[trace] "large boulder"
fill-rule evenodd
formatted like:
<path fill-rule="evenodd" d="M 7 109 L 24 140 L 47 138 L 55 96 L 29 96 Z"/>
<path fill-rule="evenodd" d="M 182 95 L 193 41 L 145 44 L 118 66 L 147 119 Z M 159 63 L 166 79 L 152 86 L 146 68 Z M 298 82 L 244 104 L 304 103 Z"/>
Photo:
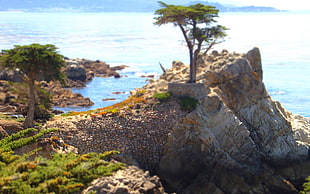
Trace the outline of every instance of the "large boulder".
<path fill-rule="evenodd" d="M 66 72 L 67 78 L 68 78 L 75 81 L 80 81 L 85 82 L 86 80 L 86 71 L 84 67 L 79 65 L 71 65 L 67 68 Z"/>
<path fill-rule="evenodd" d="M 11 70 L 7 68 L 3 69 L 1 69 L 0 74 L 0 80 L 3 80 L 17 82 L 21 82 L 23 81 L 22 78 L 20 71 L 15 70 Z"/>
<path fill-rule="evenodd" d="M 255 48 L 246 54 L 229 53 L 225 50 L 221 53 L 214 52 L 210 55 L 201 56 L 197 74 L 198 82 L 204 84 L 196 84 L 197 92 L 193 92 L 181 78 L 187 78 L 184 74 L 188 73 L 188 66 L 175 65 L 175 68 L 166 71 L 159 80 L 155 81 L 144 87 L 144 89 L 151 88 L 152 92 L 163 91 L 169 91 L 176 95 L 187 95 L 197 99 L 199 103 L 196 109 L 190 113 L 180 122 L 174 126 L 169 138 L 166 152 L 160 163 L 159 176 L 176 191 L 182 193 L 297 193 L 296 185 L 309 176 L 309 149 L 310 123 L 308 119 L 294 116 L 283 108 L 280 103 L 272 100 L 262 81 L 263 76 L 259 49 Z M 179 83 L 169 84 L 169 89 L 167 84 L 175 80 Z"/>
<path fill-rule="evenodd" d="M 82 193 L 84 194 L 92 192 L 99 194 L 117 194 L 115 193 L 124 194 L 135 194 L 139 193 L 152 194 L 161 194 L 165 193 L 162 184 L 157 176 L 150 176 L 149 172 L 145 172 L 137 167 L 135 166 L 128 166 L 126 169 L 117 171 L 113 176 L 102 177 L 93 181 L 89 187 L 85 189 Z"/>

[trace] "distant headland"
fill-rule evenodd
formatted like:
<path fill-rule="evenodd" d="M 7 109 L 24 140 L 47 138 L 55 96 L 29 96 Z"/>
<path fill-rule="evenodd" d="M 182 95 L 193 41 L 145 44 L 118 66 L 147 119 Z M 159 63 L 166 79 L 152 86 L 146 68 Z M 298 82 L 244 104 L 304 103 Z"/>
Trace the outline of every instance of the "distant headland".
<path fill-rule="evenodd" d="M 25 1 L 13 0 L 10 1 L 0 0 L 0 11 L 11 11 L 34 12 L 153 12 L 160 7 L 159 6 L 156 0 L 147 1 L 141 0 L 133 0 L 111 1 L 105 0 L 101 1 L 91 0 L 87 1 L 77 0 L 67 0 L 69 1 L 56 0 L 52 1 L 42 0 Z M 190 2 L 191 4 L 195 3 L 199 3 L 206 4 L 214 6 L 222 12 L 274 12 L 283 11 L 273 7 L 269 7 L 243 6 L 229 5 L 204 1 L 193 1 L 195 2 Z M 172 0 L 168 3 L 177 4 L 182 4 L 182 2 L 176 0 Z"/>

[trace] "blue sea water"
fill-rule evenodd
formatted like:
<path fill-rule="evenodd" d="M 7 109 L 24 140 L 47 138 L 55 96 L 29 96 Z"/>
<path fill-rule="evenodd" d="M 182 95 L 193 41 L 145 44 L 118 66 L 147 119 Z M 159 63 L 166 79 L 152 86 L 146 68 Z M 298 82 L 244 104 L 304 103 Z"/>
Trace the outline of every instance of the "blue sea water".
<path fill-rule="evenodd" d="M 184 43 L 182 35 L 178 28 L 171 25 L 166 25 L 159 27 L 153 25 L 153 13 L 22 13 L 0 12 L 0 50 L 13 48 L 13 45 L 22 45 L 34 43 L 53 44 L 58 47 L 60 53 L 70 58 L 81 58 L 104 61 L 113 66 L 123 64 L 130 66 L 119 73 L 125 76 L 119 79 L 109 78 L 95 78 L 92 82 L 88 83 L 86 88 L 73 90 L 91 98 L 95 105 L 87 108 L 65 108 L 64 111 L 76 110 L 78 111 L 103 107 L 119 102 L 128 96 L 130 90 L 142 86 L 147 83 L 145 78 L 141 78 L 140 75 L 147 74 L 159 75 L 161 70 L 158 64 L 160 62 L 167 68 L 171 67 L 172 60 L 180 60 L 188 64 L 187 48 Z M 260 48 L 263 62 L 264 82 L 273 99 L 280 101 L 286 109 L 296 114 L 310 117 L 310 50 L 310 27 L 309 23 L 310 13 L 286 12 L 260 13 L 221 13 L 218 19 L 218 23 L 229 28 L 227 40 L 213 49 L 219 50 L 226 49 L 230 52 L 234 51 L 244 53 L 255 46 Z M 101 101 L 105 98 L 116 98 L 116 101 Z M 112 92 L 126 92 L 116 95 Z"/>

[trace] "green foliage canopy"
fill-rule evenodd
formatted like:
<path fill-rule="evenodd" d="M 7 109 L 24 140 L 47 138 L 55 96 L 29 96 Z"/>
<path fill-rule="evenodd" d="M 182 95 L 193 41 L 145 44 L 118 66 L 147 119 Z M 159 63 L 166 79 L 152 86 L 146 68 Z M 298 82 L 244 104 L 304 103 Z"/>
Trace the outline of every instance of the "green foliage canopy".
<path fill-rule="evenodd" d="M 36 94 L 35 90 L 35 81 L 42 80 L 50 81 L 53 80 L 63 80 L 64 76 L 60 69 L 65 66 L 65 63 L 62 56 L 57 52 L 57 48 L 53 45 L 49 44 L 44 45 L 36 44 L 22 46 L 16 45 L 13 49 L 7 50 L 2 50 L 2 54 L 3 54 L 0 58 L 0 64 L 4 66 L 14 70 L 18 70 L 22 73 L 24 81 L 29 85 L 29 96 L 28 111 L 26 119 L 23 125 L 26 128 L 33 127 L 34 123 L 35 101 Z"/>
<path fill-rule="evenodd" d="M 26 80 L 38 80 L 43 79 L 47 81 L 56 80 L 61 80 L 64 78 L 64 74 L 61 73 L 61 68 L 65 66 L 65 63 L 62 55 L 57 52 L 57 48 L 53 45 L 49 44 L 43 45 L 35 43 L 34 44 L 21 46 L 15 45 L 13 49 L 7 50 L 2 50 L 3 55 L 0 59 L 1 64 L 4 66 L 14 70 L 20 70 Z"/>
<path fill-rule="evenodd" d="M 196 82 L 197 58 L 201 51 L 205 51 L 203 52 L 206 53 L 216 44 L 221 43 L 227 35 L 225 31 L 229 29 L 220 25 L 212 25 L 216 22 L 215 18 L 219 16 L 218 15 L 219 10 L 218 10 L 213 6 L 204 5 L 199 3 L 194 5 L 187 6 L 175 5 L 169 5 L 165 3 L 160 1 L 159 3 L 162 8 L 155 11 L 155 15 L 159 15 L 153 19 L 155 19 L 155 25 L 161 25 L 171 23 L 176 26 L 178 26 L 181 30 L 188 48 L 189 49 L 190 63 L 190 78 L 189 82 L 192 83 Z"/>

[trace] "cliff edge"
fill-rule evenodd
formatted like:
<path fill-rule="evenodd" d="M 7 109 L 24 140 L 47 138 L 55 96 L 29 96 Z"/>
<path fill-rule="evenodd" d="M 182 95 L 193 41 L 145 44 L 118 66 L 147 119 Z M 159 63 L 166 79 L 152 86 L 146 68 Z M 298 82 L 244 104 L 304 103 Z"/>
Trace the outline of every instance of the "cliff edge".
<path fill-rule="evenodd" d="M 280 103 L 272 99 L 266 89 L 263 82 L 263 73 L 260 53 L 257 47 L 245 54 L 231 53 L 225 50 L 221 52 L 214 51 L 212 54 L 200 56 L 197 74 L 198 84 L 190 84 L 186 83 L 189 77 L 189 67 L 181 62 L 175 61 L 172 68 L 168 70 L 156 80 L 150 80 L 148 84 L 131 92 L 131 97 L 124 101 L 115 105 L 66 117 L 57 117 L 47 123 L 46 128 L 62 128 L 56 134 L 83 153 L 117 150 L 126 156 L 122 162 L 137 165 L 153 174 L 157 174 L 166 187 L 168 192 L 185 193 L 217 193 L 250 193 L 254 194 L 277 193 L 297 193 L 302 188 L 302 184 L 310 174 L 309 150 L 310 142 L 310 119 L 298 115 L 294 115 L 283 108 Z M 181 108 L 180 101 L 185 96 L 198 103 L 194 107 Z M 106 180 L 102 181 L 95 190 L 105 188 Z M 169 97 L 167 91 L 171 93 L 175 97 Z M 118 180 L 114 180 L 116 185 L 121 184 Z"/>
<path fill-rule="evenodd" d="M 163 74 L 159 80 L 151 82 L 143 88 L 151 93 L 169 91 L 175 96 L 189 95 L 199 101 L 197 108 L 186 116 L 177 124 L 173 128 L 168 138 L 168 142 L 165 153 L 160 162 L 159 171 L 160 178 L 166 182 L 178 193 L 298 193 L 296 188 L 309 174 L 309 145 L 310 124 L 308 119 L 290 113 L 283 108 L 279 102 L 272 100 L 264 85 L 260 53 L 258 48 L 254 48 L 246 54 L 229 53 L 225 50 L 220 53 L 215 51 L 209 55 L 201 56 L 198 69 L 198 84 L 193 85 L 184 83 L 188 79 L 189 67 L 179 62 L 175 62 L 172 69 Z"/>

